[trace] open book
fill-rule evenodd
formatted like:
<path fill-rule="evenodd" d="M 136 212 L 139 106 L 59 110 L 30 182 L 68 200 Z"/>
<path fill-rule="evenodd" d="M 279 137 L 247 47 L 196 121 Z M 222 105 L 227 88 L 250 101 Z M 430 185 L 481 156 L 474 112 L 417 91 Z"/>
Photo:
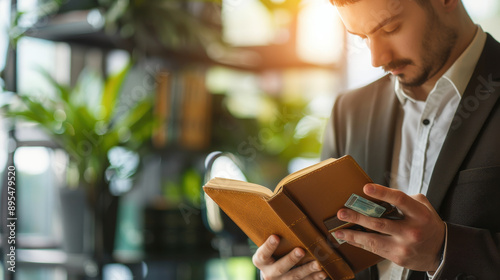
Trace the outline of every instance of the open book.
<path fill-rule="evenodd" d="M 338 210 L 343 207 L 353 193 L 369 200 L 362 190 L 364 185 L 372 181 L 350 155 L 337 159 L 329 159 L 293 173 L 282 179 L 273 192 L 267 188 L 256 184 L 229 179 L 215 178 L 209 181 L 203 188 L 207 195 L 216 202 L 225 213 L 247 234 L 249 238 L 260 247 L 270 235 L 275 234 L 279 236 L 281 240 L 280 244 L 275 253 L 274 257 L 278 258 L 289 253 L 294 247 L 302 247 L 306 252 L 306 256 L 301 260 L 300 264 L 315 260 L 319 261 L 323 269 L 333 280 L 340 279 L 353 279 L 355 273 L 379 262 L 382 258 L 369 252 L 345 243 L 339 242 L 332 236 L 332 228 L 328 228 L 325 222 L 334 219 Z M 336 228 L 348 227 L 349 223 Z"/>

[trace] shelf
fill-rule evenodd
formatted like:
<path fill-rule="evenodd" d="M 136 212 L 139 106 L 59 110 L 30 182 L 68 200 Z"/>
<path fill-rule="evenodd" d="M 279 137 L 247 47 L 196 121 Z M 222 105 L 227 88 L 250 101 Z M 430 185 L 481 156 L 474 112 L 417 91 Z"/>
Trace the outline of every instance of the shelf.
<path fill-rule="evenodd" d="M 45 250 L 39 249 L 16 249 L 17 259 L 17 263 L 19 263 L 19 267 L 61 267 L 71 275 L 74 276 L 85 276 L 83 275 L 92 276 L 97 275 L 99 267 L 97 263 L 92 259 L 90 255 L 82 254 L 68 254 L 62 250 L 52 249 Z"/>
<path fill-rule="evenodd" d="M 61 14 L 42 20 L 26 31 L 26 36 L 58 42 L 65 42 L 71 44 L 75 44 L 106 49 L 117 49 L 132 50 L 132 43 L 123 39 L 119 36 L 106 33 L 100 25 L 91 24 L 92 13 L 97 11 L 91 10 L 89 11 L 75 11 Z"/>
<path fill-rule="evenodd" d="M 72 268 L 76 268 L 83 271 L 83 265 L 88 262 L 92 261 L 90 257 L 86 255 L 82 254 L 68 254 L 61 250 L 53 249 L 49 249 L 45 250 L 41 249 L 17 249 L 16 252 L 18 257 L 18 261 L 22 263 L 26 263 L 42 265 L 59 265 L 68 267 Z"/>
<path fill-rule="evenodd" d="M 158 41 L 147 44 L 147 49 L 141 50 L 144 55 L 163 58 L 181 63 L 199 63 L 211 65 L 219 65 L 237 69 L 259 72 L 271 69 L 298 68 L 316 68 L 327 69 L 335 71 L 340 69 L 338 65 L 332 64 L 315 64 L 302 61 L 297 55 L 293 44 L 250 47 L 235 47 L 215 45 L 207 47 L 207 51 L 201 50 L 177 50 L 166 48 Z M 104 31 L 103 27 L 92 23 L 92 17 L 99 16 L 94 10 L 88 11 L 76 11 L 54 16 L 35 25 L 27 31 L 26 36 L 53 41 L 111 50 L 112 49 L 121 49 L 131 52 L 135 51 L 133 40 L 121 38 L 118 34 L 110 34 Z"/>
<path fill-rule="evenodd" d="M 61 247 L 61 242 L 54 238 L 55 237 L 26 235 L 20 234 L 17 238 L 16 242 L 17 244 L 17 248 L 32 249 L 53 249 Z M 2 247 L 2 244 L 5 240 L 4 236 L 0 233 L 0 247 Z"/>

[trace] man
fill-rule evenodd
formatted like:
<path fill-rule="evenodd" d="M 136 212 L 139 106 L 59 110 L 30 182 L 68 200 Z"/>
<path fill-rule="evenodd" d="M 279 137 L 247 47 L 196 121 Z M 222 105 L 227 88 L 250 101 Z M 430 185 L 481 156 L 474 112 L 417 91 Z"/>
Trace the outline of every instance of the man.
<path fill-rule="evenodd" d="M 336 232 L 336 237 L 388 259 L 356 275 L 356 279 L 500 279 L 500 118 L 500 44 L 472 22 L 460 0 L 333 0 L 348 31 L 365 39 L 372 55 L 372 64 L 392 73 L 367 86 L 340 96 L 336 101 L 326 133 L 322 157 L 339 157 L 345 154 L 352 155 L 378 185 L 368 185 L 363 189 L 367 195 L 396 205 L 405 215 L 405 219 L 398 221 L 367 217 L 346 209 L 337 212 L 339 219 L 361 225 L 380 233 L 368 233 L 345 230 Z M 294 268 L 305 252 L 299 247 L 277 261 L 271 256 L 279 241 L 278 236 L 272 236 L 254 253 L 253 262 L 260 269 L 264 279 L 324 279 L 326 275 L 316 261 Z"/>

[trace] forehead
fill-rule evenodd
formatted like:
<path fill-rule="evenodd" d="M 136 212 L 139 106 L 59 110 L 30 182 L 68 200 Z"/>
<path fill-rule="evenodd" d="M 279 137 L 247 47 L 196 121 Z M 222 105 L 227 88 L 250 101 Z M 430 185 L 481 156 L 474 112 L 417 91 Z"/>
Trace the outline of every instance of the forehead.
<path fill-rule="evenodd" d="M 361 0 L 351 4 L 349 4 L 342 7 L 337 7 L 339 14 L 347 29 L 350 31 L 361 34 L 367 34 L 372 30 L 385 21 L 393 17 L 402 15 L 405 10 L 410 8 L 408 2 L 413 2 L 415 1 L 403 0 Z"/>

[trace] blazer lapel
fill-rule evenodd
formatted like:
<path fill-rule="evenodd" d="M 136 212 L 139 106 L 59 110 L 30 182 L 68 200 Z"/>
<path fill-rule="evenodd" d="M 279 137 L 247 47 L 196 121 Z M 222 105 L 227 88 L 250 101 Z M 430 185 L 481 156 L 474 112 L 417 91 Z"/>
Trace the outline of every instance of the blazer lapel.
<path fill-rule="evenodd" d="M 438 211 L 448 189 L 452 183 L 473 143 L 475 140 L 497 100 L 500 94 L 500 68 L 497 63 L 497 58 L 500 54 L 500 44 L 497 42 L 488 34 L 484 48 L 474 72 L 458 107 L 436 163 L 429 186 L 427 196 L 434 208 Z"/>
<path fill-rule="evenodd" d="M 370 153 L 366 153 L 367 158 L 365 167 L 367 172 L 376 183 L 389 186 L 390 181 L 391 163 L 392 159 L 397 116 L 400 103 L 394 91 L 394 79 L 391 75 L 387 82 L 381 86 L 375 99 L 375 106 L 371 106 L 370 119 L 369 131 L 367 131 L 367 150 Z"/>

